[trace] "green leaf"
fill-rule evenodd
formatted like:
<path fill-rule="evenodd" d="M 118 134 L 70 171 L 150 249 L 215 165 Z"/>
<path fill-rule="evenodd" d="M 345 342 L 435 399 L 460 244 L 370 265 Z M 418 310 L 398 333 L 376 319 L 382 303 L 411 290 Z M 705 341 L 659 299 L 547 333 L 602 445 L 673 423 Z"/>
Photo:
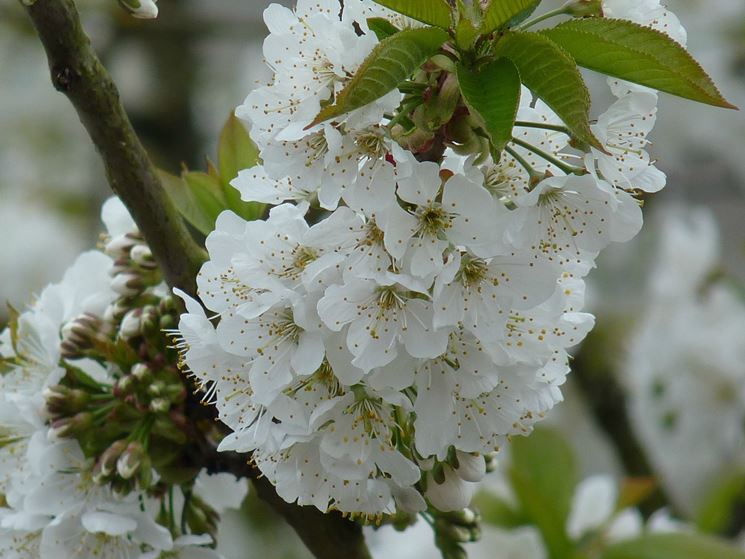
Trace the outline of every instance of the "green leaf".
<path fill-rule="evenodd" d="M 504 27 L 510 27 L 518 24 L 532 14 L 541 2 L 541 0 L 492 0 L 484 12 L 481 30 L 481 34 L 487 34 Z"/>
<path fill-rule="evenodd" d="M 430 27 L 404 30 L 380 42 L 361 66 L 355 75 L 337 96 L 335 103 L 323 109 L 309 127 L 367 105 L 373 102 L 396 88 L 405 81 L 428 59 L 436 53 L 448 38 L 448 34 L 440 29 Z"/>
<path fill-rule="evenodd" d="M 522 511 L 515 509 L 515 507 L 501 498 L 489 492 L 483 491 L 474 498 L 473 505 L 480 513 L 484 522 L 497 527 L 512 529 L 529 524 L 529 520 Z"/>
<path fill-rule="evenodd" d="M 540 428 L 528 437 L 517 437 L 511 441 L 512 463 L 509 473 L 513 489 L 524 511 L 540 530 L 551 557 L 567 557 L 571 548 L 571 543 L 566 533 L 565 528 L 576 484 L 577 474 L 574 454 L 567 442 L 556 431 Z"/>
<path fill-rule="evenodd" d="M 239 171 L 255 166 L 259 160 L 258 150 L 241 121 L 231 112 L 221 132 L 218 147 L 218 166 L 222 184 L 227 187 L 233 179 L 237 177 Z"/>
<path fill-rule="evenodd" d="M 625 20 L 601 18 L 587 18 L 568 21 L 541 33 L 559 45 L 572 55 L 578 64 L 589 69 L 688 99 L 715 106 L 736 109 L 721 94 L 711 79 L 685 48 L 663 33 Z"/>
<path fill-rule="evenodd" d="M 376 17 L 374 18 L 368 18 L 367 22 L 369 29 L 374 32 L 380 42 L 381 41 L 398 33 L 400 30 L 388 20 L 384 18 Z"/>
<path fill-rule="evenodd" d="M 222 186 L 223 196 L 227 207 L 243 218 L 250 221 L 260 218 L 264 211 L 264 205 L 257 203 L 248 203 L 241 200 L 239 191 L 231 186 L 230 182 L 237 177 L 240 171 L 256 166 L 259 161 L 259 155 L 257 147 L 251 139 L 245 127 L 235 115 L 231 113 L 220 135 L 218 150 L 218 163 L 220 179 Z"/>
<path fill-rule="evenodd" d="M 724 533 L 730 526 L 733 519 L 734 508 L 745 500 L 745 474 L 737 473 L 719 481 L 704 501 L 696 516 L 696 525 L 700 531 L 710 533 Z"/>
<path fill-rule="evenodd" d="M 452 24 L 451 10 L 447 3 L 443 0 L 374 0 L 376 3 L 391 9 L 397 12 L 422 22 L 439 27 L 443 29 L 448 29 Z"/>
<path fill-rule="evenodd" d="M 590 97 L 587 88 L 574 60 L 560 47 L 546 37 L 537 33 L 525 32 L 507 32 L 496 45 L 495 56 L 509 58 L 516 66 L 520 74 L 522 82 L 549 106 L 562 120 L 575 137 L 582 142 L 603 150 L 603 146 L 591 131 L 589 121 Z"/>
<path fill-rule="evenodd" d="M 209 234 L 214 228 L 215 221 L 220 212 L 227 208 L 227 203 L 224 197 L 221 183 L 206 173 L 199 173 L 185 172 L 181 178 L 159 170 L 159 176 L 166 191 L 180 213 L 192 226 L 205 235 Z"/>
<path fill-rule="evenodd" d="M 521 90 L 520 74 L 514 64 L 508 58 L 500 58 L 475 72 L 459 63 L 457 70 L 458 79 L 465 102 L 472 113 L 481 118 L 495 150 L 500 153 L 512 138 L 513 128 L 519 106 Z"/>
<path fill-rule="evenodd" d="M 621 542 L 608 547 L 601 556 L 601 559 L 745 559 L 745 553 L 727 544 L 723 541 L 703 535 L 683 533 L 669 533 L 667 534 L 648 534 L 635 539 Z"/>

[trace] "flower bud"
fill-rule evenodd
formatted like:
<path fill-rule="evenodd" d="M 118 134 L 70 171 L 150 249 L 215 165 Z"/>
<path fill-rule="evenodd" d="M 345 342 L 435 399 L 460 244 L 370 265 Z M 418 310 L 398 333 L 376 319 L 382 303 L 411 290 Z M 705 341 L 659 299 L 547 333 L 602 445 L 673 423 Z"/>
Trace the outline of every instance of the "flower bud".
<path fill-rule="evenodd" d="M 436 521 L 436 529 L 438 534 L 446 540 L 450 542 L 461 543 L 467 543 L 472 541 L 471 531 L 466 527 L 465 527 L 451 523 L 444 519 L 441 518 Z"/>
<path fill-rule="evenodd" d="M 465 481 L 477 483 L 483 479 L 486 473 L 486 464 L 483 456 L 470 454 L 459 451 L 456 451 L 458 465 L 455 471 L 459 477 Z"/>
<path fill-rule="evenodd" d="M 427 474 L 427 488 L 425 495 L 434 507 L 443 512 L 457 511 L 467 507 L 469 505 L 478 485 L 474 483 L 470 483 L 463 480 L 456 474 L 450 466 L 442 465 L 442 473 L 443 481 L 439 484 L 433 474 L 437 468 L 432 472 Z"/>
<path fill-rule="evenodd" d="M 478 523 L 479 517 L 476 512 L 469 508 L 465 508 L 457 511 L 453 511 L 443 514 L 442 517 L 452 523 L 469 528 Z"/>
<path fill-rule="evenodd" d="M 151 401 L 149 406 L 150 410 L 154 413 L 166 413 L 170 410 L 171 402 L 166 398 L 156 398 Z"/>
<path fill-rule="evenodd" d="M 151 270 L 157 268 L 156 262 L 150 249 L 147 245 L 136 245 L 131 249 L 130 256 L 133 262 L 139 266 L 147 270 Z"/>
<path fill-rule="evenodd" d="M 400 125 L 395 125 L 392 130 L 391 133 L 394 139 L 403 147 L 413 152 L 417 152 L 429 143 L 434 137 L 433 133 L 417 128 L 407 131 Z"/>
<path fill-rule="evenodd" d="M 67 344 L 71 351 L 74 346 L 79 354 L 98 345 L 107 343 L 109 330 L 108 325 L 98 317 L 94 315 L 86 313 L 78 316 L 64 325 L 61 331 L 63 342 Z"/>
<path fill-rule="evenodd" d="M 159 322 L 159 326 L 161 331 L 168 330 L 172 330 L 177 327 L 178 323 L 175 317 L 169 314 L 161 316 Z"/>
<path fill-rule="evenodd" d="M 143 335 L 151 334 L 159 332 L 159 318 L 157 307 L 150 305 L 148 305 L 142 308 L 141 329 Z"/>
<path fill-rule="evenodd" d="M 117 472 L 121 478 L 129 480 L 137 473 L 143 461 L 145 454 L 145 450 L 141 443 L 137 442 L 130 442 L 127 446 L 125 450 L 120 456 L 116 466 Z"/>
<path fill-rule="evenodd" d="M 143 312 L 141 308 L 135 308 L 125 314 L 121 322 L 119 330 L 119 337 L 124 340 L 128 341 L 142 334 L 141 319 Z"/>
<path fill-rule="evenodd" d="M 132 394 L 135 389 L 136 379 L 130 375 L 126 375 L 118 379 L 115 384 L 113 390 L 114 395 L 118 398 L 128 395 Z"/>
<path fill-rule="evenodd" d="M 146 364 L 142 363 L 137 363 L 132 367 L 130 371 L 130 375 L 140 383 L 145 383 L 149 382 L 152 377 L 152 371 Z"/>
<path fill-rule="evenodd" d="M 155 0 L 119 0 L 120 5 L 130 12 L 133 17 L 144 19 L 153 19 L 157 17 L 158 13 L 158 9 L 155 3 Z"/>
<path fill-rule="evenodd" d="M 137 477 L 137 482 L 140 489 L 144 491 L 148 489 L 152 486 L 153 482 L 153 472 L 150 458 L 146 454 L 143 459 L 142 463 L 139 469 L 139 473 Z"/>
<path fill-rule="evenodd" d="M 140 276 L 133 273 L 123 273 L 118 275 L 112 280 L 111 285 L 112 290 L 125 297 L 133 297 L 139 294 L 144 290 L 145 286 Z"/>
<path fill-rule="evenodd" d="M 76 414 L 84 410 L 90 400 L 90 394 L 80 389 L 74 389 L 61 385 L 56 385 L 44 389 L 43 394 L 46 404 L 47 410 L 54 416 L 67 416 Z"/>
<path fill-rule="evenodd" d="M 447 123 L 452 117 L 461 98 L 461 90 L 455 73 L 451 73 L 445 75 L 436 98 L 433 102 L 435 108 L 434 115 L 440 124 Z"/>
<path fill-rule="evenodd" d="M 109 256 L 116 260 L 128 257 L 131 249 L 137 242 L 136 240 L 125 234 L 126 235 L 119 235 L 110 239 L 106 244 L 103 251 Z"/>
<path fill-rule="evenodd" d="M 117 464 L 120 457 L 127 447 L 127 442 L 124 440 L 118 440 L 110 445 L 108 449 L 103 452 L 98 461 L 98 464 L 100 468 L 101 475 L 105 477 L 110 477 L 117 469 Z"/>
<path fill-rule="evenodd" d="M 60 419 L 52 422 L 48 436 L 50 440 L 54 440 L 62 438 L 73 438 L 86 432 L 93 424 L 93 417 L 91 413 L 87 412 L 82 412 L 73 416 Z"/>
<path fill-rule="evenodd" d="M 114 324 L 119 322 L 130 309 L 130 307 L 124 300 L 120 299 L 108 306 L 104 312 L 104 321 L 109 324 Z"/>

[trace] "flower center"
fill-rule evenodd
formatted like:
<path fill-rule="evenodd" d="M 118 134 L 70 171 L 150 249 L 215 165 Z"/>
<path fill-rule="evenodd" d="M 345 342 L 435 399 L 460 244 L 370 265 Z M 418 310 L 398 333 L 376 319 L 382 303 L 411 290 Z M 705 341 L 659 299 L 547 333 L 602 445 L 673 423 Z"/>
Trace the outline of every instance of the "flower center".
<path fill-rule="evenodd" d="M 486 262 L 482 259 L 473 257 L 469 255 L 464 255 L 461 263 L 461 267 L 456 278 L 467 288 L 479 285 L 483 281 L 486 276 L 488 268 Z"/>
<path fill-rule="evenodd" d="M 417 233 L 421 236 L 428 236 L 437 237 L 446 229 L 450 227 L 451 219 L 451 215 L 443 209 L 439 203 L 434 203 L 429 206 L 417 209 L 416 216 L 419 222 L 419 227 Z"/>

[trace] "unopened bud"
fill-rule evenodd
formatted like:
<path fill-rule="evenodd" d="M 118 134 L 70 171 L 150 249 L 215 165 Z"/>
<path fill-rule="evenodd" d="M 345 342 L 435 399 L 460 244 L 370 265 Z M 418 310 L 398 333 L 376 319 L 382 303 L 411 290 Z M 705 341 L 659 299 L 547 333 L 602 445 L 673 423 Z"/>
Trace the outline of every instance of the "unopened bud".
<path fill-rule="evenodd" d="M 137 363 L 132 367 L 130 371 L 130 375 L 140 383 L 146 383 L 151 379 L 152 375 L 152 371 L 146 364 L 142 363 Z"/>
<path fill-rule="evenodd" d="M 594 16 L 601 17 L 603 16 L 602 0 L 574 0 L 565 6 L 566 14 L 577 18 L 584 17 L 590 17 Z"/>
<path fill-rule="evenodd" d="M 479 517 L 471 508 L 465 508 L 460 510 L 445 513 L 441 516 L 452 523 L 469 528 L 478 523 Z"/>
<path fill-rule="evenodd" d="M 448 73 L 445 77 L 440 86 L 439 92 L 433 101 L 435 110 L 434 114 L 441 125 L 447 122 L 452 118 L 461 97 L 461 90 L 455 73 Z"/>
<path fill-rule="evenodd" d="M 139 487 L 142 491 L 149 489 L 153 483 L 153 473 L 152 469 L 151 462 L 147 454 L 144 458 L 140 468 L 137 480 Z"/>
<path fill-rule="evenodd" d="M 86 313 L 78 316 L 64 325 L 61 331 L 63 342 L 67 342 L 70 347 L 75 346 L 79 352 L 89 349 L 99 344 L 107 342 L 110 329 L 100 318 L 94 315 Z"/>
<path fill-rule="evenodd" d="M 118 275 L 112 280 L 111 285 L 112 290 L 125 297 L 134 297 L 143 291 L 145 287 L 141 277 L 139 275 L 132 273 L 124 273 Z"/>
<path fill-rule="evenodd" d="M 175 329 L 178 323 L 175 317 L 169 314 L 161 316 L 159 322 L 159 326 L 161 331 L 167 330 L 171 330 Z"/>
<path fill-rule="evenodd" d="M 124 300 L 120 299 L 108 306 L 104 312 L 104 321 L 109 324 L 114 324 L 119 322 L 130 309 L 130 306 L 126 304 Z"/>
<path fill-rule="evenodd" d="M 395 125 L 392 130 L 391 133 L 394 139 L 403 147 L 413 152 L 417 152 L 429 143 L 431 142 L 434 137 L 433 133 L 416 127 L 408 131 L 399 125 Z"/>
<path fill-rule="evenodd" d="M 128 235 L 118 235 L 118 236 L 111 238 L 106 244 L 103 251 L 109 256 L 116 260 L 128 257 L 130 251 L 137 241 Z"/>
<path fill-rule="evenodd" d="M 454 74 L 457 70 L 456 64 L 454 60 L 448 56 L 443 54 L 437 54 L 428 61 L 433 64 L 438 68 L 446 71 Z"/>
<path fill-rule="evenodd" d="M 151 334 L 159 332 L 159 319 L 158 310 L 155 306 L 149 305 L 143 308 L 141 320 L 141 330 L 144 335 Z"/>
<path fill-rule="evenodd" d="M 130 395 L 135 389 L 136 379 L 130 375 L 126 375 L 118 379 L 115 384 L 113 390 L 114 395 L 118 398 L 126 395 Z"/>
<path fill-rule="evenodd" d="M 472 541 L 471 531 L 466 527 L 451 523 L 444 519 L 438 519 L 436 522 L 436 529 L 439 534 L 451 542 L 466 543 Z"/>
<path fill-rule="evenodd" d="M 127 447 L 127 442 L 124 440 L 118 440 L 110 445 L 108 449 L 100 456 L 98 463 L 100 466 L 101 475 L 105 477 L 110 477 L 117 469 L 117 464 L 120 457 Z"/>
<path fill-rule="evenodd" d="M 84 357 L 85 350 L 76 344 L 69 340 L 63 340 L 60 345 L 60 354 L 62 358 L 70 360 L 74 359 L 78 359 Z"/>
<path fill-rule="evenodd" d="M 161 315 L 163 315 L 171 313 L 175 313 L 177 309 L 176 304 L 174 297 L 169 295 L 161 299 L 159 306 L 159 311 Z"/>
<path fill-rule="evenodd" d="M 151 401 L 149 406 L 150 410 L 154 413 L 166 413 L 170 410 L 171 406 L 171 402 L 166 398 L 156 398 Z"/>
<path fill-rule="evenodd" d="M 57 420 L 52 422 L 49 434 L 49 439 L 54 440 L 61 438 L 73 438 L 86 432 L 93 425 L 93 417 L 91 413 L 87 412 L 82 412 L 73 416 Z"/>
<path fill-rule="evenodd" d="M 143 312 L 141 308 L 136 308 L 126 313 L 121 322 L 119 332 L 119 337 L 124 340 L 128 341 L 142 334 L 142 326 L 141 322 L 142 312 Z"/>
<path fill-rule="evenodd" d="M 135 475 L 142 464 L 143 459 L 145 455 L 145 450 L 141 443 L 137 442 L 130 442 L 124 452 L 122 453 L 117 461 L 117 473 L 124 479 L 131 479 Z"/>
<path fill-rule="evenodd" d="M 61 385 L 55 385 L 45 389 L 43 393 L 47 409 L 53 416 L 67 416 L 76 414 L 84 410 L 90 400 L 90 394 L 80 389 L 74 389 Z"/>
<path fill-rule="evenodd" d="M 132 248 L 130 255 L 133 262 L 144 269 L 149 270 L 157 268 L 157 265 L 150 249 L 147 245 L 137 245 Z"/>
<path fill-rule="evenodd" d="M 133 17 L 144 19 L 155 19 L 158 15 L 158 9 L 154 0 L 120 0 L 120 2 L 125 8 L 129 10 Z"/>

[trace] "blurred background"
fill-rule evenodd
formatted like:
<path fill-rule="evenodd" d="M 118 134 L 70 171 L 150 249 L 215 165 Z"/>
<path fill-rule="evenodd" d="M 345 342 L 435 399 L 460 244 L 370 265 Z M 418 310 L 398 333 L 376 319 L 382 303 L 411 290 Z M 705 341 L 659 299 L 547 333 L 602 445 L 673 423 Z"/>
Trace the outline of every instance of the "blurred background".
<path fill-rule="evenodd" d="M 741 478 L 745 461 L 742 450 L 745 419 L 745 303 L 745 114 L 716 110 L 663 95 L 650 150 L 669 179 L 667 190 L 645 203 L 647 226 L 636 242 L 609 248 L 588 282 L 588 306 L 598 317 L 597 328 L 575 357 L 576 376 L 566 388 L 566 401 L 548 420 L 573 446 L 582 477 L 600 473 L 616 478 L 653 475 L 660 480 L 657 499 L 682 520 L 695 523 L 719 488 L 715 480 Z M 0 300 L 0 326 L 4 321 L 5 301 L 22 308 L 48 283 L 58 279 L 77 253 L 96 244 L 100 228 L 98 211 L 109 192 L 100 163 L 70 104 L 51 87 L 42 49 L 17 2 L 0 3 Z M 78 0 L 87 32 L 119 87 L 128 113 L 158 166 L 175 174 L 184 166 L 203 170 L 206 156 L 214 157 L 217 137 L 225 119 L 255 85 L 268 77 L 260 49 L 265 31 L 261 16 L 267 0 L 159 0 L 160 18 L 146 22 L 131 18 L 112 0 Z M 689 33 L 689 48 L 731 102 L 745 108 L 745 0 L 667 0 L 667 7 L 678 15 Z M 226 559 L 244 559 L 247 543 L 258 558 L 309 558 L 296 539 L 251 497 L 242 514 L 225 518 L 223 549 Z M 377 557 L 437 557 L 426 524 L 397 540 L 390 527 L 371 535 Z M 539 559 L 534 533 L 489 531 L 483 557 L 492 557 L 496 537 L 506 559 Z M 732 502 L 727 530 L 737 534 L 744 524 Z M 590 78 L 600 107 L 607 106 L 602 80 Z M 496 473 L 492 495 L 499 494 L 500 474 Z M 560 2 L 547 0 L 546 9 Z"/>

